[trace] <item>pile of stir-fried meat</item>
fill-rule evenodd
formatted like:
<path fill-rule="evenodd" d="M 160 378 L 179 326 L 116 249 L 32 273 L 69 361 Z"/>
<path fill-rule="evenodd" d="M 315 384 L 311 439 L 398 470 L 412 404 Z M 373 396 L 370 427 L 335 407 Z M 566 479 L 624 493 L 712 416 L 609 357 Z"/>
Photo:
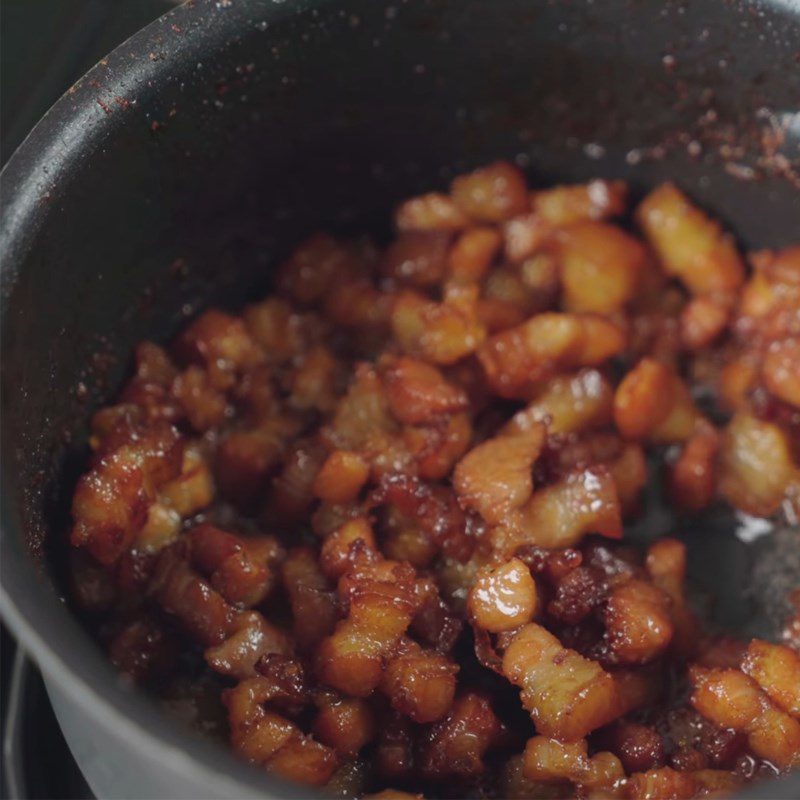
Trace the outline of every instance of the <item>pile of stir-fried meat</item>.
<path fill-rule="evenodd" d="M 233 749 L 270 772 L 345 796 L 555 798 L 687 798 L 729 792 L 755 776 L 776 774 L 800 762 L 800 613 L 781 643 L 713 636 L 704 629 L 684 596 L 685 548 L 679 538 L 659 538 L 643 553 L 622 539 L 624 523 L 640 513 L 642 487 L 661 478 L 674 507 L 693 513 L 721 501 L 755 517 L 800 513 L 800 246 L 741 257 L 731 237 L 672 185 L 660 185 L 637 206 L 626 228 L 611 221 L 628 213 L 625 184 L 604 181 L 532 191 L 514 165 L 499 162 L 454 179 L 449 192 L 412 197 L 395 212 L 396 238 L 382 251 L 368 242 L 342 243 L 320 234 L 303 243 L 278 271 L 274 294 L 234 315 L 215 308 L 200 315 L 165 348 L 146 341 L 136 349 L 136 371 L 115 402 L 91 419 L 92 460 L 74 495 L 72 541 L 74 596 L 123 673 L 161 692 L 189 669 L 224 712 Z"/>

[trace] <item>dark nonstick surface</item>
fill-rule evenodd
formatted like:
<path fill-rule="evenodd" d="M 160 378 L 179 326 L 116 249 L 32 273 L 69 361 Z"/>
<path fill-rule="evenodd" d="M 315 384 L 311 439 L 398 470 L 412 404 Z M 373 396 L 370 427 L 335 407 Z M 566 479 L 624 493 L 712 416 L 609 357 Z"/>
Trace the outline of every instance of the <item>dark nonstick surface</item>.
<path fill-rule="evenodd" d="M 120 384 L 133 343 L 143 338 L 166 339 L 189 316 L 211 303 L 233 307 L 268 288 L 271 268 L 303 235 L 318 228 L 382 234 L 392 204 L 405 195 L 446 182 L 455 171 L 501 157 L 516 159 L 536 184 L 608 176 L 630 179 L 635 194 L 670 178 L 725 221 L 748 249 L 797 242 L 800 229 L 800 4 L 782 3 L 518 0 L 343 1 L 195 0 L 160 20 L 107 57 L 53 108 L 9 163 L 2 184 L 3 332 L 3 436 L 2 581 L 5 614 L 50 673 L 99 709 L 100 724 L 111 724 L 118 707 L 155 742 L 167 739 L 220 772 L 289 792 L 271 779 L 234 769 L 232 759 L 198 743 L 117 683 L 103 657 L 57 600 L 65 593 L 60 571 L 70 492 L 85 455 L 85 419 Z M 734 519 L 696 524 L 693 569 L 704 588 L 722 595 L 717 619 L 749 632 L 774 619 L 777 568 L 798 545 L 793 531 L 760 541 L 754 552 L 733 536 Z M 646 533 L 663 533 L 670 522 L 657 517 Z"/>

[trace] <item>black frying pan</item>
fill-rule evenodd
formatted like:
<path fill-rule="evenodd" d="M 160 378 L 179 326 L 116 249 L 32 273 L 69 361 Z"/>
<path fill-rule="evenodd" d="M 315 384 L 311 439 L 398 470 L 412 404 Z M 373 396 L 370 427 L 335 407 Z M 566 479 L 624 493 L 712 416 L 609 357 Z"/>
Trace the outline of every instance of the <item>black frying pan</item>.
<path fill-rule="evenodd" d="M 116 796 L 297 796 L 309 794 L 249 769 L 155 711 L 150 701 L 124 686 L 63 603 L 63 557 L 70 494 L 84 454 L 85 419 L 119 385 L 135 341 L 172 335 L 186 317 L 210 303 L 235 306 L 267 288 L 272 267 L 301 236 L 317 228 L 382 233 L 392 204 L 405 195 L 446 182 L 455 171 L 501 157 L 517 159 L 536 184 L 608 176 L 629 179 L 636 195 L 664 178 L 674 180 L 729 225 L 748 249 L 800 241 L 800 61 L 800 4 L 795 0 L 765 2 L 589 0 L 191 0 L 114 51 L 56 104 L 10 161 L 2 180 L 3 369 L 2 606 L 4 617 L 42 668 L 71 729 L 93 739 L 116 778 Z M 792 531 L 748 547 L 734 535 L 735 520 L 727 519 L 707 536 L 695 531 L 692 566 L 702 585 L 722 592 L 719 618 L 741 631 L 766 628 L 777 620 L 776 589 L 786 586 L 782 566 L 798 553 Z M 747 790 L 751 797 L 799 796 L 800 775 Z"/>

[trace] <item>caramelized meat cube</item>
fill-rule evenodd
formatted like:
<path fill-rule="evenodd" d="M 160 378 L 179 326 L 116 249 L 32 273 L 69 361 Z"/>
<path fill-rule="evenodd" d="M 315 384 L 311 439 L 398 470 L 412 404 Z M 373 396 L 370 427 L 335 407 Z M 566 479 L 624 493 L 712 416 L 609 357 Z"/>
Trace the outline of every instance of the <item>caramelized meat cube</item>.
<path fill-rule="evenodd" d="M 218 310 L 212 309 L 204 313 L 179 334 L 173 345 L 173 349 L 177 357 L 183 362 L 200 366 L 207 371 L 211 385 L 218 389 L 227 389 L 233 381 L 232 373 L 241 372 L 258 364 L 263 358 L 262 351 L 250 336 L 243 321 L 239 318 Z"/>
<path fill-rule="evenodd" d="M 405 284 L 420 287 L 432 286 L 441 282 L 447 269 L 447 258 L 450 241 L 449 235 L 435 232 L 422 232 L 414 231 L 401 233 L 388 248 L 384 254 L 382 267 L 385 275 Z"/>
<path fill-rule="evenodd" d="M 468 610 L 473 623 L 483 629 L 493 633 L 498 633 L 515 629 L 528 622 L 533 618 L 537 607 L 537 592 L 536 585 L 527 566 L 520 559 L 515 558 L 497 567 L 479 570 L 468 597 Z"/>
<path fill-rule="evenodd" d="M 173 550 L 165 550 L 160 557 L 149 589 L 167 613 L 173 615 L 180 621 L 195 640 L 206 646 L 220 644 L 232 629 L 236 614 L 234 609 Z"/>
<path fill-rule="evenodd" d="M 343 758 L 354 758 L 375 737 L 376 725 L 373 712 L 365 700 L 358 698 L 345 698 L 331 692 L 322 692 L 317 700 L 318 711 L 313 724 L 313 733 L 319 741 L 332 748 Z"/>
<path fill-rule="evenodd" d="M 225 394 L 214 385 L 208 373 L 200 367 L 192 365 L 178 375 L 172 384 L 171 393 L 182 409 L 193 429 L 198 432 L 203 433 L 214 427 L 219 426 L 226 417 L 228 406 Z"/>
<path fill-rule="evenodd" d="M 92 469 L 80 478 L 73 497 L 72 512 L 74 523 L 70 538 L 73 545 L 86 547 L 93 557 L 102 564 L 109 566 L 117 561 L 132 545 L 138 533 L 147 522 L 149 509 L 157 489 L 180 473 L 184 443 L 174 428 L 161 422 L 155 427 L 129 431 L 116 428 L 104 439 L 104 446 L 109 449 L 100 456 Z M 120 435 L 120 446 L 116 447 L 116 437 Z"/>
<path fill-rule="evenodd" d="M 313 489 L 315 496 L 324 501 L 335 504 L 343 504 L 355 501 L 369 477 L 369 463 L 356 452 L 344 450 L 336 450 L 328 456 L 314 480 Z"/>
<path fill-rule="evenodd" d="M 683 310 L 680 317 L 681 339 L 684 345 L 691 350 L 699 350 L 709 346 L 720 336 L 725 329 L 730 317 L 730 305 L 727 301 L 727 297 L 722 300 L 702 295 L 692 299 Z"/>
<path fill-rule="evenodd" d="M 399 651 L 386 665 L 381 684 L 381 688 L 396 712 L 409 717 L 416 723 L 425 724 L 441 719 L 451 708 L 456 687 L 456 674 L 459 668 L 450 660 L 437 652 L 427 652 L 412 640 L 406 639 L 401 642 Z"/>
<path fill-rule="evenodd" d="M 433 727 L 422 745 L 421 767 L 423 774 L 432 778 L 443 779 L 449 777 L 471 777 L 483 773 L 486 768 L 484 760 L 487 751 L 498 742 L 504 732 L 502 724 L 494 712 L 487 698 L 477 693 L 469 692 L 457 698 L 448 716 Z"/>
<path fill-rule="evenodd" d="M 765 385 L 770 392 L 783 401 L 800 409 L 800 338 L 794 338 L 779 342 L 775 342 L 770 345 L 763 363 L 762 370 Z"/>
<path fill-rule="evenodd" d="M 670 476 L 670 494 L 679 507 L 691 511 L 698 511 L 711 505 L 715 495 L 717 479 L 717 455 L 719 450 L 720 438 L 715 428 L 708 424 L 697 425 L 695 433 L 685 443 L 676 462 L 672 468 Z"/>
<path fill-rule="evenodd" d="M 337 758 L 333 750 L 305 735 L 295 723 L 271 710 L 270 706 L 288 703 L 297 705 L 304 703 L 303 688 L 297 684 L 302 680 L 302 668 L 296 662 L 283 661 L 267 669 L 266 673 L 242 681 L 235 688 L 224 691 L 223 698 L 228 710 L 232 746 L 245 758 L 285 778 L 313 785 L 322 785 L 328 782 L 337 766 Z"/>
<path fill-rule="evenodd" d="M 322 234 L 316 234 L 302 244 L 278 270 L 277 283 L 279 290 L 293 301 L 302 305 L 309 305 L 319 300 L 333 284 L 353 269 L 352 254 L 342 245 L 329 236 Z"/>
<path fill-rule="evenodd" d="M 524 505 L 529 499 L 533 490 L 532 468 L 541 451 L 545 438 L 545 429 L 541 423 L 534 423 L 525 430 L 487 440 L 470 451 L 456 466 L 453 476 L 453 483 L 462 506 L 478 512 L 490 525 L 504 522 L 509 512 Z"/>
<path fill-rule="evenodd" d="M 448 254 L 448 270 L 447 274 L 450 280 L 462 284 L 471 284 L 478 283 L 484 278 L 499 252 L 502 242 L 501 234 L 494 228 L 483 226 L 470 228 L 462 233 L 452 246 Z"/>
<path fill-rule="evenodd" d="M 665 272 L 679 278 L 693 294 L 708 294 L 715 291 L 738 290 L 744 281 L 744 266 L 730 236 L 723 233 L 719 224 L 689 202 L 685 195 L 672 184 L 663 184 L 647 196 L 636 211 L 637 219 L 646 236 L 658 255 Z"/>
<path fill-rule="evenodd" d="M 651 800 L 651 798 L 657 798 L 665 800 L 679 800 L 695 797 L 701 786 L 691 772 L 678 772 L 669 767 L 662 767 L 655 769 L 631 775 L 628 782 L 627 797 L 631 800 Z"/>
<path fill-rule="evenodd" d="M 322 641 L 317 650 L 317 670 L 320 680 L 331 687 L 351 696 L 366 697 L 379 685 L 382 676 L 385 660 L 393 654 L 412 620 L 416 606 L 412 568 L 391 562 L 385 562 L 372 566 L 359 568 L 342 579 L 350 606 L 348 616 L 338 624 L 333 634 Z M 340 594 L 344 586 L 340 581 Z"/>
<path fill-rule="evenodd" d="M 699 621 L 693 612 L 685 596 L 684 583 L 686 568 L 686 549 L 684 544 L 675 539 L 663 538 L 653 543 L 649 548 L 646 561 L 646 567 L 654 585 L 663 591 L 670 599 L 669 613 L 673 622 L 674 630 L 671 646 L 680 658 L 686 658 L 694 654 L 702 638 L 702 632 Z"/>
<path fill-rule="evenodd" d="M 598 365 L 621 352 L 625 344 L 625 337 L 621 330 L 611 322 L 599 316 L 558 313 L 544 313 L 535 316 L 521 325 L 493 336 L 479 348 L 478 355 L 491 388 L 502 397 L 524 397 L 532 392 L 539 382 L 551 377 L 555 372 Z"/>
<path fill-rule="evenodd" d="M 370 552 L 376 552 L 377 548 L 372 528 L 368 520 L 361 517 L 356 517 L 345 522 L 328 535 L 323 543 L 320 554 L 320 566 L 325 575 L 336 581 L 353 568 L 355 561 L 366 556 Z"/>
<path fill-rule="evenodd" d="M 756 639 L 750 642 L 741 669 L 757 682 L 775 704 L 796 718 L 800 718 L 800 655 L 788 647 Z"/>
<path fill-rule="evenodd" d="M 600 371 L 589 367 L 571 375 L 557 376 L 547 381 L 526 408 L 514 415 L 507 427 L 508 431 L 523 429 L 537 422 L 546 423 L 549 434 L 578 433 L 594 428 L 608 425 L 613 419 L 613 387 Z"/>
<path fill-rule="evenodd" d="M 614 679 L 596 663 L 583 657 L 575 651 L 563 648 L 558 640 L 541 626 L 531 623 L 520 629 L 512 639 L 503 656 L 502 669 L 507 678 L 522 689 L 521 699 L 541 735 L 572 743 L 586 736 L 589 732 L 610 722 L 619 714 L 619 699 Z"/>
<path fill-rule="evenodd" d="M 112 565 L 131 545 L 139 528 L 143 526 L 146 520 L 149 501 L 139 460 L 135 452 L 130 447 L 124 447 L 100 460 L 94 469 L 80 479 L 73 498 L 72 513 L 75 522 L 70 539 L 73 546 L 85 546 L 101 564 Z"/>
<path fill-rule="evenodd" d="M 530 544 L 548 548 L 569 547 L 580 541 L 586 533 L 596 533 L 612 538 L 622 537 L 621 508 L 614 480 L 606 467 L 598 465 L 572 470 L 554 484 L 538 490 L 520 510 L 521 520 L 521 531 L 512 537 L 512 541 Z"/>
<path fill-rule="evenodd" d="M 403 424 L 417 425 L 435 422 L 445 416 L 464 411 L 468 406 L 468 400 L 463 390 L 447 381 L 439 369 L 424 362 L 406 357 L 401 357 L 387 365 L 384 375 L 384 379 L 389 407 L 396 419 Z"/>
<path fill-rule="evenodd" d="M 468 225 L 468 219 L 451 198 L 444 194 L 436 192 L 431 192 L 405 201 L 395 210 L 395 226 L 400 232 L 411 231 L 443 231 L 448 232 L 460 230 Z"/>
<path fill-rule="evenodd" d="M 638 287 L 639 278 L 646 256 L 644 248 L 638 241 L 615 226 L 597 222 L 587 222 L 567 227 L 556 236 L 556 249 L 560 265 L 564 308 L 572 313 L 593 312 L 601 314 L 610 314 L 621 311 L 633 297 Z"/>
<path fill-rule="evenodd" d="M 567 743 L 537 735 L 529 740 L 525 749 L 523 771 L 527 779 L 546 783 L 568 781 L 594 790 L 613 789 L 624 779 L 625 773 L 619 759 L 610 752 L 600 752 L 589 758 L 587 753 L 588 749 L 586 740 Z"/>
<path fill-rule="evenodd" d="M 798 483 L 798 467 L 793 461 L 788 439 L 783 430 L 774 424 L 760 420 L 750 415 L 741 413 L 735 415 L 723 432 L 719 456 L 719 491 L 733 505 L 748 513 L 761 516 L 770 516 L 779 508 L 790 486 Z"/>
<path fill-rule="evenodd" d="M 609 750 L 618 756 L 626 772 L 631 773 L 644 772 L 662 767 L 665 759 L 664 743 L 662 738 L 653 727 L 629 722 L 617 722 L 611 728 L 607 736 Z"/>
<path fill-rule="evenodd" d="M 307 650 L 316 645 L 324 638 L 331 634 L 339 616 L 334 594 L 319 566 L 314 552 L 309 548 L 302 548 L 291 549 L 282 565 L 283 585 L 288 595 L 293 619 L 293 633 L 298 644 L 302 650 Z"/>
<path fill-rule="evenodd" d="M 625 377 L 618 387 L 614 400 L 614 416 L 617 427 L 626 439 L 647 439 L 659 443 L 683 441 L 691 436 L 699 419 L 699 415 L 686 386 L 669 366 L 650 358 L 644 358 Z"/>
<path fill-rule="evenodd" d="M 190 531 L 187 536 L 191 560 L 197 569 L 209 576 L 212 585 L 231 604 L 242 607 L 252 607 L 262 602 L 274 586 L 274 570 L 283 557 L 282 548 L 273 537 L 262 536 L 244 539 L 204 522 Z"/>
<path fill-rule="evenodd" d="M 611 590 L 602 614 L 606 629 L 604 644 L 608 649 L 610 659 L 619 664 L 642 664 L 650 662 L 662 654 L 670 644 L 673 634 L 673 625 L 669 612 L 668 598 L 662 591 L 642 580 L 634 579 L 622 583 Z"/>
<path fill-rule="evenodd" d="M 597 179 L 584 184 L 560 186 L 534 192 L 532 200 L 532 206 L 537 216 L 554 226 L 566 226 L 585 221 L 596 221 L 621 215 L 626 211 L 627 187 L 623 181 L 608 181 Z"/>
<path fill-rule="evenodd" d="M 501 222 L 527 210 L 529 205 L 528 192 L 524 176 L 517 168 L 506 162 L 498 162 L 476 170 L 469 174 L 456 177 L 451 186 L 451 196 L 458 207 L 469 217 L 476 220 L 496 223 Z"/>
<path fill-rule="evenodd" d="M 716 725 L 745 733 L 751 750 L 757 755 L 771 761 L 782 769 L 791 766 L 800 758 L 800 722 L 777 708 L 754 680 L 738 670 L 732 669 L 708 669 L 694 666 L 689 674 L 695 689 L 690 699 L 694 708 Z"/>
<path fill-rule="evenodd" d="M 443 303 L 437 303 L 409 291 L 402 292 L 395 301 L 391 317 L 392 332 L 405 352 L 436 364 L 452 364 L 473 352 L 484 340 L 486 333 L 477 316 L 477 294 L 475 287 L 467 286 L 457 292 L 450 290 Z"/>

